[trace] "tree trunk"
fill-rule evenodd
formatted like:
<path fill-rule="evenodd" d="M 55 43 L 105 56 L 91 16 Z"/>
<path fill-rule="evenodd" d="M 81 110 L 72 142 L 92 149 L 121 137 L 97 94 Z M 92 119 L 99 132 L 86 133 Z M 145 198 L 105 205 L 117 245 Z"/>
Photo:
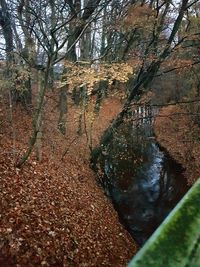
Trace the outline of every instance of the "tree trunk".
<path fill-rule="evenodd" d="M 29 146 L 27 150 L 23 156 L 20 160 L 16 165 L 16 167 L 21 167 L 26 161 L 29 157 L 33 149 L 38 137 L 38 132 L 39 134 L 40 130 L 38 126 L 41 125 L 41 119 L 43 108 L 44 99 L 45 95 L 48 85 L 49 72 L 51 65 L 51 60 L 48 58 L 47 66 L 45 70 L 44 77 L 44 82 L 40 88 L 39 92 L 38 93 L 37 104 L 33 118 L 32 125 L 32 134 L 29 141 Z"/>
<path fill-rule="evenodd" d="M 67 112 L 67 86 L 63 86 L 60 90 L 59 99 L 59 110 L 60 112 L 58 122 L 58 128 L 63 135 L 67 134 L 66 133 L 66 121 L 65 116 Z"/>
<path fill-rule="evenodd" d="M 0 13 L 0 24 L 2 28 L 6 46 L 6 51 L 7 69 L 7 77 L 11 77 L 12 75 L 12 66 L 14 62 L 13 49 L 14 48 L 13 41 L 13 36 L 12 25 L 10 15 L 9 13 L 7 4 L 5 0 L 0 0 L 0 4 L 1 8 Z"/>
<path fill-rule="evenodd" d="M 37 134 L 35 147 L 36 155 L 36 159 L 39 161 L 41 161 L 42 157 L 41 147 L 42 141 L 42 107 L 38 115 L 38 117 L 36 123 L 36 128 Z M 41 71 L 39 71 L 38 76 L 39 76 L 38 87 L 38 92 L 42 92 L 42 87 L 44 82 L 43 79 L 43 75 Z M 40 98 L 38 97 L 37 101 L 37 105 L 39 105 Z"/>
<path fill-rule="evenodd" d="M 99 84 L 97 93 L 95 106 L 94 108 L 94 112 L 98 114 L 99 113 L 101 104 L 104 97 L 105 96 L 107 96 L 108 85 L 108 81 L 102 80 L 104 81 L 100 81 Z"/>

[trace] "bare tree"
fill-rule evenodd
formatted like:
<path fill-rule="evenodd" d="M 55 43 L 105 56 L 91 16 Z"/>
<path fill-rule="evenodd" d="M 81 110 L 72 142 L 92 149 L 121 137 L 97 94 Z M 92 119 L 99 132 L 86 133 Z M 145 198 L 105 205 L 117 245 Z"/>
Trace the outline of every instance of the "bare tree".
<path fill-rule="evenodd" d="M 31 31 L 34 37 L 40 45 L 44 56 L 44 60 L 41 65 L 36 61 L 31 62 L 27 59 L 27 63 L 31 63 L 31 67 L 41 70 L 43 77 L 43 82 L 38 92 L 37 103 L 33 117 L 33 129 L 28 148 L 26 152 L 17 165 L 19 167 L 27 160 L 40 134 L 41 121 L 45 94 L 48 87 L 50 74 L 54 64 L 65 58 L 69 58 L 72 60 L 76 60 L 74 53 L 75 46 L 88 26 L 91 22 L 93 18 L 91 18 L 100 1 L 89 1 L 82 12 L 80 9 L 80 1 L 64 1 L 66 2 L 58 1 L 54 2 L 50 1 L 43 1 L 41 0 L 36 2 L 30 0 L 28 6 L 24 5 L 22 8 L 22 12 L 28 12 L 32 19 Z M 61 114 L 60 116 L 62 120 L 65 113 L 66 93 L 65 91 L 61 96 L 60 100 Z M 71 28 L 71 24 L 73 20 L 77 20 L 79 14 L 80 12 L 80 22 L 76 22 L 74 29 Z M 60 55 L 60 51 L 62 51 L 67 44 L 65 56 Z"/>
<path fill-rule="evenodd" d="M 165 13 L 170 11 L 168 8 L 168 0 L 165 4 L 164 11 L 162 8 L 162 14 L 157 23 L 155 29 L 153 29 L 152 39 L 148 42 L 145 50 L 143 55 L 143 62 L 137 74 L 130 78 L 127 84 L 127 90 L 129 93 L 127 98 L 120 113 L 116 117 L 102 135 L 99 146 L 93 150 L 91 161 L 94 167 L 96 164 L 96 162 L 104 147 L 108 144 L 112 137 L 114 129 L 118 127 L 123 121 L 124 117 L 127 113 L 132 102 L 136 97 L 138 98 L 150 84 L 155 76 L 159 70 L 162 64 L 166 59 L 174 50 L 174 42 L 177 36 L 178 30 L 180 29 L 181 25 L 184 15 L 188 9 L 191 5 L 189 0 L 182 0 L 179 6 L 179 11 L 175 19 L 170 33 L 168 37 L 166 36 L 165 43 L 158 47 L 158 39 L 161 33 L 164 26 L 164 18 L 166 15 Z M 149 60 L 146 55 L 153 46 L 154 50 L 157 45 L 156 50 L 158 51 L 157 55 L 153 59 Z"/>

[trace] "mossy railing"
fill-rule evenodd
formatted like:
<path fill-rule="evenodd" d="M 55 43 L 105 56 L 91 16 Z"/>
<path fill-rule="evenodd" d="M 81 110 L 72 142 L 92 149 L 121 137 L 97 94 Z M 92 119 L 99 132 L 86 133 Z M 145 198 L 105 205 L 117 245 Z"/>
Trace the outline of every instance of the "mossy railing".
<path fill-rule="evenodd" d="M 140 250 L 129 264 L 128 267 L 200 267 L 200 178 L 192 187 L 183 198 L 176 206 L 159 227 Z"/>

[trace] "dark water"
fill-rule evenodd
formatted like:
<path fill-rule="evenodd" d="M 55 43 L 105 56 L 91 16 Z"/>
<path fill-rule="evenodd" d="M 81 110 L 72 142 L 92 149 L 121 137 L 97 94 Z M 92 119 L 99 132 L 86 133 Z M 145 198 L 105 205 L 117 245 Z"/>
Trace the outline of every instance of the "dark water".
<path fill-rule="evenodd" d="M 104 176 L 102 180 L 103 186 L 107 193 L 111 198 L 121 220 L 138 244 L 142 245 L 146 240 L 154 231 L 186 192 L 189 189 L 183 176 L 181 167 L 167 155 L 162 151 L 152 136 L 152 130 L 150 126 L 145 124 L 136 129 L 130 121 L 121 127 L 115 134 L 112 142 L 104 151 L 101 163 L 104 171 Z"/>

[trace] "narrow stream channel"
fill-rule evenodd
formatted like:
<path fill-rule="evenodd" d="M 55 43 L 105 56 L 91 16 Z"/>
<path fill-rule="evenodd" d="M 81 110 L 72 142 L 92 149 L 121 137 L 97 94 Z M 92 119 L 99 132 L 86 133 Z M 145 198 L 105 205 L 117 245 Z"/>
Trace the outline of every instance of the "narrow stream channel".
<path fill-rule="evenodd" d="M 164 152 L 160 148 L 156 141 L 152 135 L 152 130 L 150 125 L 144 124 L 136 128 L 131 122 L 127 122 L 118 129 L 115 134 L 111 144 L 105 149 L 104 154 L 101 160 L 101 164 L 104 174 L 102 181 L 103 186 L 106 192 L 111 198 L 115 208 L 118 211 L 119 217 L 122 222 L 138 244 L 142 245 L 155 230 L 186 192 L 189 189 L 183 176 L 181 167 Z"/>

